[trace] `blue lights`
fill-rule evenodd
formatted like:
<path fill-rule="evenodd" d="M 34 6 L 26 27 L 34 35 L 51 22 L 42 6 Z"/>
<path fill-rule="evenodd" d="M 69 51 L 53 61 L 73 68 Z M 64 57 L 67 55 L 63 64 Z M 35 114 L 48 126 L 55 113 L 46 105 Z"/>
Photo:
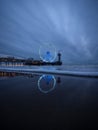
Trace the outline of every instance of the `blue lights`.
<path fill-rule="evenodd" d="M 55 77 L 52 75 L 43 75 L 39 78 L 38 83 L 38 89 L 43 93 L 48 93 L 54 90 L 55 89 L 56 81 Z"/>
<path fill-rule="evenodd" d="M 47 62 L 53 62 L 55 59 L 57 55 L 57 52 L 55 46 L 52 44 L 47 43 L 43 44 L 43 46 L 40 46 L 39 51 L 39 55 L 42 61 Z"/>
<path fill-rule="evenodd" d="M 45 61 L 50 62 L 51 62 L 52 57 L 50 51 L 47 51 L 45 57 L 44 56 Z"/>

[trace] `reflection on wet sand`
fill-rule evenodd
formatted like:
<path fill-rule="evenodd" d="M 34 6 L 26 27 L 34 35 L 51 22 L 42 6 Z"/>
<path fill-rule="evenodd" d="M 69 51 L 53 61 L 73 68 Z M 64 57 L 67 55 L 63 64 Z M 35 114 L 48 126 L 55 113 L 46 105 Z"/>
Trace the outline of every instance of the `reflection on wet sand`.
<path fill-rule="evenodd" d="M 4 129 L 9 129 L 15 126 L 19 128 L 20 124 L 22 128 L 33 129 L 35 130 L 37 125 L 39 124 L 46 125 L 45 129 L 47 130 L 47 126 L 49 126 L 49 130 L 51 130 L 51 126 L 53 126 L 53 130 L 54 128 L 58 129 L 58 127 L 62 125 L 66 129 L 77 129 L 81 129 L 76 127 L 81 126 L 83 130 L 84 130 L 86 124 L 86 126 L 87 130 L 90 128 L 94 129 L 94 126 L 98 126 L 97 120 L 98 114 L 98 79 L 96 78 L 90 78 L 60 75 L 40 74 L 35 74 L 37 75 L 30 73 L 31 74 L 23 73 L 10 73 L 0 72 L 0 110 L 1 122 Z M 39 82 L 40 88 L 38 85 L 38 80 Z M 62 127 L 61 130 L 63 130 Z"/>
<path fill-rule="evenodd" d="M 16 72 L 18 73 L 14 72 L 2 72 L 1 70 L 0 75 L 0 77 L 7 77 L 11 78 L 9 77 L 22 76 L 32 76 L 32 74 L 20 73 Z"/>
<path fill-rule="evenodd" d="M 38 89 L 43 93 L 48 93 L 54 90 L 56 85 L 56 80 L 54 76 L 52 75 L 44 75 L 40 76 L 40 77 L 38 81 Z"/>
<path fill-rule="evenodd" d="M 10 72 L 0 72 L 0 78 L 5 77 L 10 78 L 11 77 L 22 76 L 26 76 L 30 78 L 34 78 L 34 76 L 39 76 L 38 80 L 37 81 L 38 88 L 40 91 L 40 92 L 44 93 L 48 93 L 54 90 L 56 86 L 56 83 L 59 83 L 57 84 L 61 83 L 61 78 L 59 77 L 57 77 L 57 80 L 54 75 L 47 75 L 49 74 L 41 75 L 36 75 L 24 73 Z"/>

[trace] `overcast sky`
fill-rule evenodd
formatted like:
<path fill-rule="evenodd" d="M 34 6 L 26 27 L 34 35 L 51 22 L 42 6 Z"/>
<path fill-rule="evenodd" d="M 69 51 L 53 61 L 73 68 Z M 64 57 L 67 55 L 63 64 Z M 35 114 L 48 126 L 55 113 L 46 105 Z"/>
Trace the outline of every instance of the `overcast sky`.
<path fill-rule="evenodd" d="M 0 0 L 0 54 L 10 55 L 14 56 L 23 57 L 28 57 L 39 58 L 39 50 L 40 46 L 51 45 L 52 43 L 55 47 L 57 51 L 61 50 L 63 63 L 68 64 L 72 63 L 73 64 L 98 64 L 98 0 Z"/>

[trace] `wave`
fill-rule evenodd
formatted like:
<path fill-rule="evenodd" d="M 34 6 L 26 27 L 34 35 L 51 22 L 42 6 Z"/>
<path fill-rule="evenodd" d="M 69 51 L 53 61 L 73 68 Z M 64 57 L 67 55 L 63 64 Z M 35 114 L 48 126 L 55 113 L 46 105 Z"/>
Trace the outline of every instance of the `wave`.
<path fill-rule="evenodd" d="M 47 66 L 49 67 L 42 67 L 38 66 L 40 67 L 35 66 L 31 67 L 32 66 L 28 66 L 24 67 L 26 66 L 16 67 L 5 67 L 1 66 L 0 69 L 0 71 L 7 72 L 14 72 L 25 73 L 36 74 L 34 73 L 39 74 L 43 74 L 44 72 L 44 74 L 59 75 L 71 76 L 90 77 L 98 77 L 98 68 L 92 68 L 88 67 L 90 68 L 86 68 L 76 67 L 76 68 L 72 70 L 73 69 L 69 67 L 69 68 L 70 69 L 66 68 L 65 69 L 61 67 L 62 68 L 58 67 L 54 67 L 50 66 L 51 67 Z"/>

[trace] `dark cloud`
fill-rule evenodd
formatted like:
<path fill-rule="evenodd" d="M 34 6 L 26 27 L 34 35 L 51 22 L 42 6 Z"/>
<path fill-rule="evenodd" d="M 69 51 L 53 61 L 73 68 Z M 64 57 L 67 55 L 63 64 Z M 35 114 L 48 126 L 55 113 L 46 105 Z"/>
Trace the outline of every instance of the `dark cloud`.
<path fill-rule="evenodd" d="M 8 54 L 16 56 L 29 57 L 38 57 L 39 59 L 39 53 L 38 55 L 40 45 L 45 46 L 43 45 L 52 43 L 55 46 L 57 50 L 61 50 L 62 52 L 63 58 L 63 62 L 66 64 L 72 63 L 73 64 L 98 64 L 98 59 L 97 61 L 98 53 L 98 13 L 97 15 L 98 9 L 98 0 L 74 0 L 76 1 L 70 0 L 42 0 L 44 1 L 36 0 L 27 0 L 29 1 L 23 0 L 0 0 L 0 54 Z"/>

